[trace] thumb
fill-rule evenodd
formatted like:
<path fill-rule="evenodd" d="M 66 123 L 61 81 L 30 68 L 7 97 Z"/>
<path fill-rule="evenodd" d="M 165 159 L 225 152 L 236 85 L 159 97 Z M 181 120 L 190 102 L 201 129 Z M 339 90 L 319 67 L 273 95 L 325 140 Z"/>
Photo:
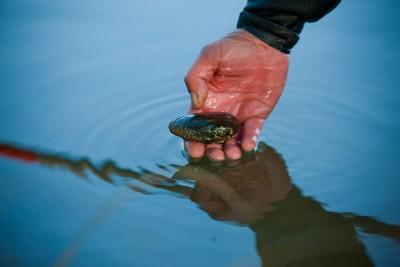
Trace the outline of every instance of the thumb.
<path fill-rule="evenodd" d="M 189 75 L 185 78 L 185 82 L 190 94 L 192 104 L 192 108 L 196 109 L 200 109 L 204 104 L 207 98 L 208 94 L 207 81 L 206 81 L 199 77 L 191 76 L 193 75 Z"/>
<path fill-rule="evenodd" d="M 217 68 L 217 55 L 215 46 L 209 45 L 204 48 L 195 62 L 187 74 L 185 78 L 185 83 L 189 92 L 191 96 L 192 104 L 193 109 L 200 109 L 204 104 L 207 98 L 209 85 L 212 78 Z"/>

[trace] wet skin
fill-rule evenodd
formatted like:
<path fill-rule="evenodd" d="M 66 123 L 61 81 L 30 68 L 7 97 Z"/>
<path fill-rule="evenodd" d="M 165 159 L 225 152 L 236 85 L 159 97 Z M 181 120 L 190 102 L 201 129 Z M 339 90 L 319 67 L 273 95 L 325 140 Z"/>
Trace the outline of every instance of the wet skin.
<path fill-rule="evenodd" d="M 211 144 L 207 145 L 196 142 L 185 142 L 185 148 L 190 156 L 194 158 L 201 158 L 205 156 L 215 161 L 221 161 L 226 159 L 235 160 L 242 156 L 241 148 L 245 151 L 250 151 L 254 149 L 261 130 L 266 119 L 278 101 L 285 84 L 289 61 L 287 55 L 269 46 L 249 33 L 239 30 L 205 47 L 188 73 L 185 79 L 192 101 L 191 113 L 216 112 L 226 112 L 235 115 L 241 124 L 240 132 L 223 145 L 219 144 Z"/>

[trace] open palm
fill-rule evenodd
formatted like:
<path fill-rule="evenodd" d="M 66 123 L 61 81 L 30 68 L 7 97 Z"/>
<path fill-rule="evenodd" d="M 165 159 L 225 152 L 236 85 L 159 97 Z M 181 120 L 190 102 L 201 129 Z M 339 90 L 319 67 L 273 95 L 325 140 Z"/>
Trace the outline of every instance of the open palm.
<path fill-rule="evenodd" d="M 223 145 L 217 144 L 211 144 L 207 145 L 195 142 L 186 142 L 186 148 L 190 156 L 197 158 L 207 155 L 211 160 L 237 159 L 241 157 L 241 148 L 245 151 L 253 150 L 265 120 L 273 109 L 277 102 L 284 88 L 288 67 L 288 59 L 287 55 L 269 46 L 249 33 L 242 30 L 238 30 L 215 42 L 205 47 L 187 75 L 185 81 L 192 98 L 192 104 L 191 113 L 216 112 L 227 112 L 236 116 L 241 124 L 240 133 Z"/>

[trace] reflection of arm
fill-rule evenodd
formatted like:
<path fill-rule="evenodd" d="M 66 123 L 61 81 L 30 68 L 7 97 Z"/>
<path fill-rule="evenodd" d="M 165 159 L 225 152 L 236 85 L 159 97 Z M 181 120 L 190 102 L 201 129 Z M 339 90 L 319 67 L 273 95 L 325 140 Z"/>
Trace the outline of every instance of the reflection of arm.
<path fill-rule="evenodd" d="M 371 266 L 373 265 L 367 255 L 363 244 L 358 240 L 356 231 L 352 224 L 345 220 L 341 214 L 337 213 L 329 212 L 323 209 L 319 203 L 311 198 L 302 196 L 300 189 L 294 188 L 285 200 L 276 203 L 276 209 L 265 216 L 265 218 L 253 224 L 251 227 L 256 233 L 257 245 L 258 250 L 263 262 L 263 266 L 332 266 L 326 263 L 335 263 L 334 266 Z"/>
<path fill-rule="evenodd" d="M 370 217 L 357 215 L 352 213 L 344 213 L 343 215 L 345 219 L 352 223 L 355 227 L 359 227 L 363 232 L 370 234 L 376 234 L 400 240 L 400 226 L 394 225 L 389 224 L 382 222 Z"/>
<path fill-rule="evenodd" d="M 244 29 L 251 33 L 270 45 L 285 53 L 289 53 L 290 49 L 295 45 L 299 38 L 299 34 L 301 31 L 305 22 L 313 22 L 321 18 L 338 5 L 341 0 L 248 0 L 247 6 L 245 7 L 238 20 L 238 28 Z"/>

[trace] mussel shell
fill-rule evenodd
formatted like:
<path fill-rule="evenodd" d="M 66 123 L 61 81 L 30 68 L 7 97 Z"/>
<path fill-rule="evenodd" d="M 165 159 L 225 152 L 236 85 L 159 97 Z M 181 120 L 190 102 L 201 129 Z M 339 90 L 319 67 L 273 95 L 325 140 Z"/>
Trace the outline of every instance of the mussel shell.
<path fill-rule="evenodd" d="M 172 133 L 189 141 L 194 141 L 208 144 L 211 143 L 224 143 L 238 132 L 240 126 L 238 120 L 232 115 L 228 113 L 220 113 L 204 113 L 193 115 L 188 115 L 180 117 L 173 121 L 169 125 L 169 129 Z"/>

